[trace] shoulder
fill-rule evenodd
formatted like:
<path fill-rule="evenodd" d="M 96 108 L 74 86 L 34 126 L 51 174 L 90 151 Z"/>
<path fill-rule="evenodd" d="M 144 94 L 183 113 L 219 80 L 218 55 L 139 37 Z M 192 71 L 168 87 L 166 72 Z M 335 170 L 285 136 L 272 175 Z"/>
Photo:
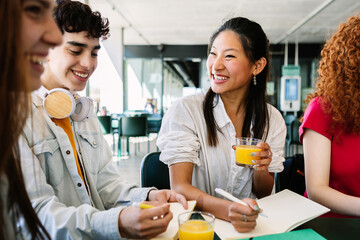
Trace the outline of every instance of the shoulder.
<path fill-rule="evenodd" d="M 270 104 L 268 102 L 267 106 L 269 115 L 269 122 L 271 126 L 271 123 L 284 124 L 285 124 L 284 118 L 283 117 L 279 110 Z"/>
<path fill-rule="evenodd" d="M 319 99 L 317 96 L 316 98 L 312 99 L 304 113 L 304 123 L 310 120 L 311 121 L 315 119 L 326 121 L 326 120 L 330 120 L 330 116 L 326 115 L 323 110 L 320 97 Z"/>
<path fill-rule="evenodd" d="M 199 93 L 199 94 L 190 95 L 182 97 L 174 102 L 171 106 L 169 110 L 170 114 L 172 112 L 185 111 L 189 111 L 191 112 L 196 110 L 197 111 L 202 108 L 202 104 L 204 99 L 204 95 L 203 93 Z"/>
<path fill-rule="evenodd" d="M 200 93 L 196 94 L 185 96 L 179 99 L 178 102 L 182 103 L 184 105 L 189 105 L 193 106 L 194 104 L 197 105 L 202 104 L 203 101 L 205 96 L 204 95 L 203 93 Z"/>
<path fill-rule="evenodd" d="M 309 104 L 304 114 L 303 122 L 299 129 L 300 139 L 302 139 L 304 131 L 304 129 L 308 128 L 313 130 L 321 134 L 330 139 L 332 137 L 331 136 L 328 132 L 330 125 L 332 120 L 330 115 L 324 113 L 321 102 L 321 98 L 315 97 Z"/>

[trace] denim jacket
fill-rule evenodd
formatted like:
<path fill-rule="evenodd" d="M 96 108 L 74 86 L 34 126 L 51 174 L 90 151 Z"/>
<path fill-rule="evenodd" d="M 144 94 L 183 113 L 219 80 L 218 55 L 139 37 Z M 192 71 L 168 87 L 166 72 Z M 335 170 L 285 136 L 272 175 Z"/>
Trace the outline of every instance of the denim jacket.
<path fill-rule="evenodd" d="M 118 217 L 121 210 L 132 202 L 145 200 L 151 188 L 140 188 L 123 180 L 112 161 L 112 154 L 109 146 L 103 136 L 99 121 L 95 115 L 85 122 L 71 122 L 75 139 L 78 154 L 83 170 L 86 187 L 78 173 L 72 147 L 67 135 L 63 129 L 55 124 L 48 116 L 43 107 L 42 98 L 46 90 L 44 87 L 33 93 L 33 111 L 24 128 L 24 137 L 20 144 L 22 166 L 27 190 L 33 206 L 43 224 L 53 239 L 117 239 L 121 238 L 118 228 Z"/>

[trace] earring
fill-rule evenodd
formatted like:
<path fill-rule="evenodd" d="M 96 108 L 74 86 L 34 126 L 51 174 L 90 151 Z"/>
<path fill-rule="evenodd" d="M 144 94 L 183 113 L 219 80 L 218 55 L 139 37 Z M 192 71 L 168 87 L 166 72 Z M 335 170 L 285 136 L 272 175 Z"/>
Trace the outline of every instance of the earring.
<path fill-rule="evenodd" d="M 257 75 L 253 75 L 253 81 L 254 85 L 257 85 L 256 76 Z"/>

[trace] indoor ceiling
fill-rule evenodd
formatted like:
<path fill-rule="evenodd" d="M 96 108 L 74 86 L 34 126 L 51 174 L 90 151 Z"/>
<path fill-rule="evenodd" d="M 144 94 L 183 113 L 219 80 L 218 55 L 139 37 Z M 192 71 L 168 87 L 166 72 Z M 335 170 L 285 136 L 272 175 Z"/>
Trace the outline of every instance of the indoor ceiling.
<path fill-rule="evenodd" d="M 161 44 L 174 45 L 188 45 L 207 44 L 210 36 L 224 21 L 232 17 L 239 16 L 246 17 L 259 23 L 263 28 L 271 42 L 275 44 L 282 42 L 286 39 L 287 33 L 291 33 L 287 40 L 291 43 L 297 40 L 301 43 L 322 43 L 331 34 L 335 31 L 340 23 L 345 21 L 348 17 L 360 12 L 360 0 L 354 0 L 97 0 L 96 0 L 83 0 L 95 10 L 101 11 L 102 15 L 109 18 L 112 30 L 124 26 L 124 44 L 129 45 L 157 45 Z M 296 27 L 304 23 L 300 28 Z"/>

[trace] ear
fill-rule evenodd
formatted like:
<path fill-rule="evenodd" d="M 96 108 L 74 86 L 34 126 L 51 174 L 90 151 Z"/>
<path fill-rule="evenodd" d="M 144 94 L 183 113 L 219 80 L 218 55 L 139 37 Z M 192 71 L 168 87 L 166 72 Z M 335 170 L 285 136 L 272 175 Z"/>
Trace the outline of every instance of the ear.
<path fill-rule="evenodd" d="M 267 60 L 263 57 L 261 58 L 255 62 L 254 67 L 253 75 L 257 75 L 262 72 L 262 71 L 265 67 L 267 63 Z"/>

